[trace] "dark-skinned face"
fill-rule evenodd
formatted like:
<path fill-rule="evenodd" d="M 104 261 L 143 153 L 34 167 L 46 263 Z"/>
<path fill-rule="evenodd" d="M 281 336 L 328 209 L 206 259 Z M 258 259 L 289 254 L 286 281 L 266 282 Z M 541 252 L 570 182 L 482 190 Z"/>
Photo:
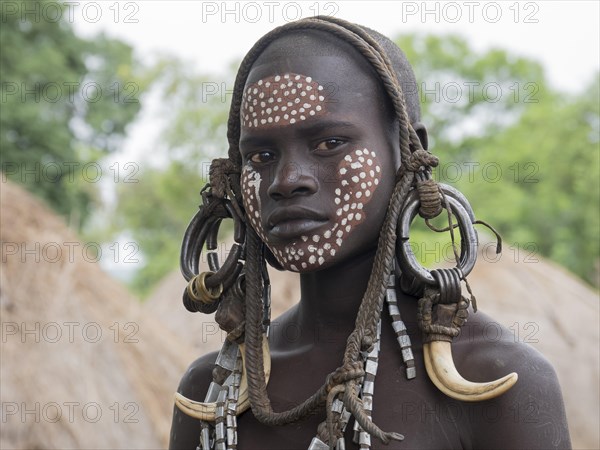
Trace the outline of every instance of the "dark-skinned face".
<path fill-rule="evenodd" d="M 308 57 L 291 60 L 281 59 L 254 67 L 244 89 L 241 112 L 242 194 L 247 215 L 253 227 L 285 269 L 300 272 L 320 270 L 375 248 L 393 187 L 398 157 L 385 108 L 374 77 L 349 58 L 338 57 Z"/>

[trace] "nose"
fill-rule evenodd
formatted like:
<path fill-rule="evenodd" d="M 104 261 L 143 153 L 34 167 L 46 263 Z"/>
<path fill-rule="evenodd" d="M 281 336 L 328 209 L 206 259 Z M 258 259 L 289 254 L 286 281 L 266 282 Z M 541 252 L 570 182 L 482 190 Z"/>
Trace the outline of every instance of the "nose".
<path fill-rule="evenodd" d="M 282 160 L 278 166 L 272 182 L 267 191 L 268 195 L 275 200 L 279 200 L 301 196 L 308 196 L 317 192 L 319 184 L 314 172 L 309 164 L 302 164 L 298 161 Z"/>

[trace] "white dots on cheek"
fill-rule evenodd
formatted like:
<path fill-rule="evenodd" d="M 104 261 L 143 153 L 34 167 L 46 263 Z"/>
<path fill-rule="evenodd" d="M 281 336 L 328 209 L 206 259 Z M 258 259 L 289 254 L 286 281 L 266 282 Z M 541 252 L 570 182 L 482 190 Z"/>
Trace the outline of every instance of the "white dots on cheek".
<path fill-rule="evenodd" d="M 337 255 L 358 225 L 367 220 L 364 209 L 373 196 L 381 177 L 381 169 L 376 153 L 362 148 L 346 155 L 338 167 L 339 184 L 333 188 L 333 200 L 335 204 L 335 220 L 329 228 L 318 234 L 307 236 L 302 236 L 295 240 L 284 245 L 269 246 L 276 258 L 286 269 L 301 272 L 315 270 L 326 264 Z M 263 240 L 265 240 L 265 234 L 260 222 L 260 174 L 251 170 L 245 170 L 242 174 L 242 190 L 244 194 L 244 203 L 251 223 Z"/>
<path fill-rule="evenodd" d="M 335 191 L 334 201 L 337 207 L 336 212 L 337 222 L 335 227 L 339 227 L 335 235 L 328 239 L 331 235 L 323 235 L 327 244 L 339 249 L 343 242 L 356 227 L 366 219 L 365 214 L 360 212 L 370 200 L 376 187 L 379 183 L 381 169 L 379 165 L 376 153 L 365 148 L 356 150 L 346 155 L 338 167 L 338 173 L 340 185 Z"/>
<path fill-rule="evenodd" d="M 241 178 L 241 184 L 244 207 L 245 207 L 247 216 L 249 219 L 253 227 L 262 239 L 264 239 L 264 230 L 261 223 L 261 208 L 260 195 L 261 177 L 259 173 L 247 167 L 244 167 Z"/>

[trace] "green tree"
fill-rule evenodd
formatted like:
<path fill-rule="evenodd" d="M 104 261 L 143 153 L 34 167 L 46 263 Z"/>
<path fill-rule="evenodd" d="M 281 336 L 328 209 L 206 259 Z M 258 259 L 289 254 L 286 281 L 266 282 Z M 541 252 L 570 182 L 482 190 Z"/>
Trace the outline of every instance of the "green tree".
<path fill-rule="evenodd" d="M 600 247 L 598 207 L 600 203 L 598 182 L 600 178 L 599 151 L 600 130 L 598 77 L 578 95 L 557 92 L 548 87 L 543 70 L 537 62 L 516 56 L 500 49 L 493 49 L 481 54 L 474 52 L 462 37 L 412 35 L 399 38 L 397 42 L 404 49 L 416 72 L 422 103 L 423 119 L 432 138 L 431 150 L 440 158 L 440 165 L 433 175 L 438 180 L 456 186 L 469 198 L 477 217 L 492 223 L 502 234 L 506 242 L 505 249 L 523 262 L 534 262 L 539 254 L 548 257 L 571 270 L 593 285 L 598 286 L 599 252 Z M 447 236 L 438 236 L 417 226 L 413 237 L 430 251 L 433 247 L 424 243 L 434 240 L 444 245 L 448 242 Z"/>
<path fill-rule="evenodd" d="M 530 103 L 535 102 L 547 95 L 547 87 L 542 67 L 538 62 L 516 56 L 503 49 L 490 49 L 482 53 L 476 52 L 463 37 L 456 35 L 407 34 L 396 39 L 396 43 L 403 49 L 415 72 L 422 108 L 422 115 L 430 136 L 430 149 L 444 161 L 472 158 L 477 149 L 471 147 L 470 140 L 496 133 L 517 120 Z M 404 88 L 415 89 L 412 85 Z"/>
<path fill-rule="evenodd" d="M 600 83 L 597 78 L 581 94 L 571 98 L 567 96 L 549 96 L 542 101 L 530 105 L 519 121 L 502 132 L 479 140 L 477 147 L 479 164 L 473 172 L 474 184 L 463 178 L 458 184 L 476 206 L 478 215 L 490 220 L 501 229 L 507 240 L 507 244 L 524 248 L 519 257 L 522 262 L 528 256 L 528 262 L 534 262 L 536 254 L 544 255 L 563 265 L 592 284 L 598 286 L 598 277 L 600 241 L 600 218 L 598 212 L 600 193 L 598 182 L 600 178 Z"/>
<path fill-rule="evenodd" d="M 163 56 L 151 70 L 151 78 L 157 77 L 156 88 L 160 93 L 161 110 L 172 112 L 166 119 L 162 132 L 162 138 L 153 154 L 162 153 L 166 161 L 159 167 L 153 167 L 149 160 L 142 161 L 143 170 L 138 175 L 139 183 L 119 185 L 118 202 L 112 222 L 113 235 L 126 228 L 140 247 L 144 256 L 142 267 L 136 274 L 131 284 L 135 292 L 143 296 L 149 292 L 156 282 L 178 266 L 181 241 L 187 225 L 196 211 L 200 202 L 199 192 L 206 182 L 211 159 L 226 154 L 226 126 L 232 81 L 231 75 L 196 75 L 186 62 Z"/>
<path fill-rule="evenodd" d="M 3 7 L 0 31 L 0 69 L 2 113 L 0 117 L 0 142 L 3 177 L 23 184 L 30 190 L 45 200 L 57 211 L 77 224 L 81 224 L 89 214 L 89 204 L 97 197 L 97 186 L 92 181 L 97 180 L 97 160 L 120 146 L 127 126 L 140 109 L 139 95 L 144 88 L 144 81 L 134 74 L 132 49 L 123 42 L 100 35 L 91 40 L 78 37 L 67 19 L 68 13 L 64 4 L 52 3 L 64 9 L 60 20 L 45 16 L 44 1 L 18 1 L 10 4 L 17 9 Z"/>

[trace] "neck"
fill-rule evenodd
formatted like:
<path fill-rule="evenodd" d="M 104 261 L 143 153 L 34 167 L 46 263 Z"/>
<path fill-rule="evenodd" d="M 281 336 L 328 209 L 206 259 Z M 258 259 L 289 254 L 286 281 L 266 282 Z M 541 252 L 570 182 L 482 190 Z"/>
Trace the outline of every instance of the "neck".
<path fill-rule="evenodd" d="M 345 344 L 347 338 L 355 326 L 356 317 L 370 278 L 375 255 L 375 248 L 344 263 L 335 265 L 334 267 L 316 272 L 301 275 L 300 281 L 301 291 L 301 299 L 296 312 L 296 320 L 301 329 L 308 331 L 305 336 L 316 336 L 320 344 L 329 342 L 335 344 Z"/>

